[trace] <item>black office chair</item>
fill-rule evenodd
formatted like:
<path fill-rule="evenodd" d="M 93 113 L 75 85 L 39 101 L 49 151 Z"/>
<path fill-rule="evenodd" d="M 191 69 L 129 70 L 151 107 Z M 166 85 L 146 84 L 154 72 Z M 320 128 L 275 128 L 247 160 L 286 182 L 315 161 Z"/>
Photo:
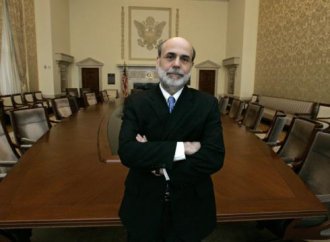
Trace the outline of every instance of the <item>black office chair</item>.
<path fill-rule="evenodd" d="M 69 100 L 67 97 L 62 97 L 64 98 L 56 98 L 51 100 L 52 104 L 53 111 L 55 115 L 56 119 L 60 120 L 63 119 L 70 117 L 72 115 L 72 111 Z"/>
<path fill-rule="evenodd" d="M 22 149 L 25 148 L 27 149 L 49 130 L 51 126 L 47 112 L 44 107 L 35 107 L 31 108 L 27 108 L 14 110 L 10 112 L 10 117 L 13 129 L 16 142 Z"/>
<path fill-rule="evenodd" d="M 288 131 L 288 133 L 283 142 L 283 144 L 280 148 L 277 153 L 285 162 L 295 170 L 299 170 L 301 163 L 304 159 L 307 153 L 310 146 L 312 140 L 316 132 L 322 128 L 321 124 L 315 121 L 308 119 L 295 117 L 292 121 Z"/>
<path fill-rule="evenodd" d="M 16 93 L 11 95 L 12 101 L 13 105 L 14 103 L 14 108 L 16 109 L 18 108 L 29 107 L 29 106 L 23 97 L 24 96 L 20 93 Z"/>
<path fill-rule="evenodd" d="M 222 96 L 224 97 L 220 97 L 219 104 L 219 110 L 221 114 L 225 114 L 227 113 L 227 109 L 229 101 L 229 97 L 227 96 Z"/>
<path fill-rule="evenodd" d="M 287 119 L 286 114 L 280 111 L 276 111 L 276 112 L 272 120 L 268 129 L 264 131 L 260 131 L 258 130 L 254 131 L 255 135 L 272 147 L 279 146 L 280 142 L 279 138 L 284 128 L 287 121 Z"/>
<path fill-rule="evenodd" d="M 33 91 L 35 103 L 36 103 L 40 104 L 37 106 L 42 106 L 46 109 L 48 113 L 51 111 L 51 102 L 49 98 L 45 98 L 42 93 L 41 91 L 35 91 L 34 93 Z"/>
<path fill-rule="evenodd" d="M 86 92 L 88 93 L 84 93 L 83 95 L 85 106 L 85 107 L 95 105 L 98 103 L 96 95 L 94 92 Z"/>
<path fill-rule="evenodd" d="M 0 182 L 6 176 L 8 172 L 18 161 L 19 155 L 14 146 L 8 133 L 2 118 L 1 116 L 0 125 Z"/>
<path fill-rule="evenodd" d="M 239 120 L 239 124 L 244 126 L 248 129 L 252 131 L 258 130 L 257 129 L 261 121 L 263 114 L 264 108 L 262 105 L 255 103 L 249 103 L 244 115 L 243 119 L 240 122 Z"/>
<path fill-rule="evenodd" d="M 123 105 L 120 105 L 114 110 L 109 119 L 108 124 L 108 140 L 110 144 L 112 154 L 114 155 L 118 154 L 119 140 L 119 134 L 122 122 L 123 110 Z"/>
<path fill-rule="evenodd" d="M 76 97 L 78 98 L 79 96 L 78 88 L 66 88 L 66 94 L 67 96 Z"/>
<path fill-rule="evenodd" d="M 104 90 L 106 91 L 109 98 L 111 100 L 117 99 L 119 96 L 118 90 L 116 89 L 108 89 Z"/>
<path fill-rule="evenodd" d="M 329 177 L 330 171 L 330 133 L 320 132 L 319 130 L 316 134 L 312 144 L 300 171 L 299 176 L 309 188 L 320 200 L 328 209 L 328 214 L 326 215 L 315 217 L 307 217 L 302 219 L 271 221 L 265 221 L 261 223 L 276 235 L 285 240 L 305 240 L 309 239 L 318 240 L 330 239 L 330 181 Z"/>
<path fill-rule="evenodd" d="M 230 118 L 234 119 L 236 121 L 240 120 L 242 115 L 242 113 L 244 109 L 244 102 L 238 99 L 234 98 L 231 104 L 230 110 L 228 114 Z"/>
<path fill-rule="evenodd" d="M 102 102 L 108 102 L 110 99 L 108 95 L 106 90 L 104 90 L 101 92 L 102 96 Z"/>

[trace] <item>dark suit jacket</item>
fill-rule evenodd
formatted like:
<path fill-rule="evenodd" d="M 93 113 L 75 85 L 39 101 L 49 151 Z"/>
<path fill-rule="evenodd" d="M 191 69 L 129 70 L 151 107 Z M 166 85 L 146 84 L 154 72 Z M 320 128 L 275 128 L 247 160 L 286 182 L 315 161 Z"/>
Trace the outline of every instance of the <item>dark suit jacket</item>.
<path fill-rule="evenodd" d="M 155 89 L 137 93 L 128 97 L 125 103 L 122 127 L 120 133 L 118 153 L 123 164 L 130 168 L 125 184 L 125 192 L 120 211 L 122 221 L 129 231 L 143 235 L 158 232 L 164 204 L 165 179 L 163 176 L 157 177 L 150 172 L 156 168 L 166 167 L 171 180 L 171 205 L 174 227 L 177 233 L 189 241 L 203 238 L 214 229 L 216 221 L 216 213 L 213 186 L 210 175 L 221 168 L 224 160 L 224 147 L 217 99 L 207 94 L 185 87 L 174 108 L 173 112 L 169 114 L 167 104 L 158 85 Z M 201 141 L 201 150 L 181 161 L 173 162 L 177 141 Z M 138 133 L 147 137 L 148 143 L 138 143 L 135 138 Z"/>

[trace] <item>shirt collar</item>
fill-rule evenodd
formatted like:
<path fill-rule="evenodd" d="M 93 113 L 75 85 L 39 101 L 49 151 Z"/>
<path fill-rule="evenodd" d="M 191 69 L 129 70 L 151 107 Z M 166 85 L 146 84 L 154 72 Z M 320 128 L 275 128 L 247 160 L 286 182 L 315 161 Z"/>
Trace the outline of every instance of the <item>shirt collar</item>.
<path fill-rule="evenodd" d="M 180 96 L 183 90 L 183 88 L 182 88 L 174 94 L 172 95 L 171 95 L 164 89 L 160 83 L 159 82 L 159 86 L 162 93 L 166 101 L 167 101 L 170 96 L 172 96 L 176 99 L 174 100 L 178 100 L 178 99 Z"/>

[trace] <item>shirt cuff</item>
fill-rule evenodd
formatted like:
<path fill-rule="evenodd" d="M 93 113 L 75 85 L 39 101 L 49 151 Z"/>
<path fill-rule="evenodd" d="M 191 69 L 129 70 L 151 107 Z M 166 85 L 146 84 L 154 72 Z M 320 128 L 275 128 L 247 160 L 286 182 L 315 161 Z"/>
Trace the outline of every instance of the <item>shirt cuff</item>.
<path fill-rule="evenodd" d="M 174 161 L 177 161 L 186 159 L 184 148 L 184 143 L 182 142 L 177 142 L 176 147 L 174 158 Z"/>

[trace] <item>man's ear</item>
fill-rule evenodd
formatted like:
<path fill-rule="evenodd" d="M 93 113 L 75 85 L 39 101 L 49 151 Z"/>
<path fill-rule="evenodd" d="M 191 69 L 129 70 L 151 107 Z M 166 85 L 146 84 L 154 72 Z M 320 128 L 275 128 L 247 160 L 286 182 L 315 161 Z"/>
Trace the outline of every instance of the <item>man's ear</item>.
<path fill-rule="evenodd" d="M 160 60 L 159 55 L 156 60 L 156 66 L 159 66 L 159 62 Z"/>

